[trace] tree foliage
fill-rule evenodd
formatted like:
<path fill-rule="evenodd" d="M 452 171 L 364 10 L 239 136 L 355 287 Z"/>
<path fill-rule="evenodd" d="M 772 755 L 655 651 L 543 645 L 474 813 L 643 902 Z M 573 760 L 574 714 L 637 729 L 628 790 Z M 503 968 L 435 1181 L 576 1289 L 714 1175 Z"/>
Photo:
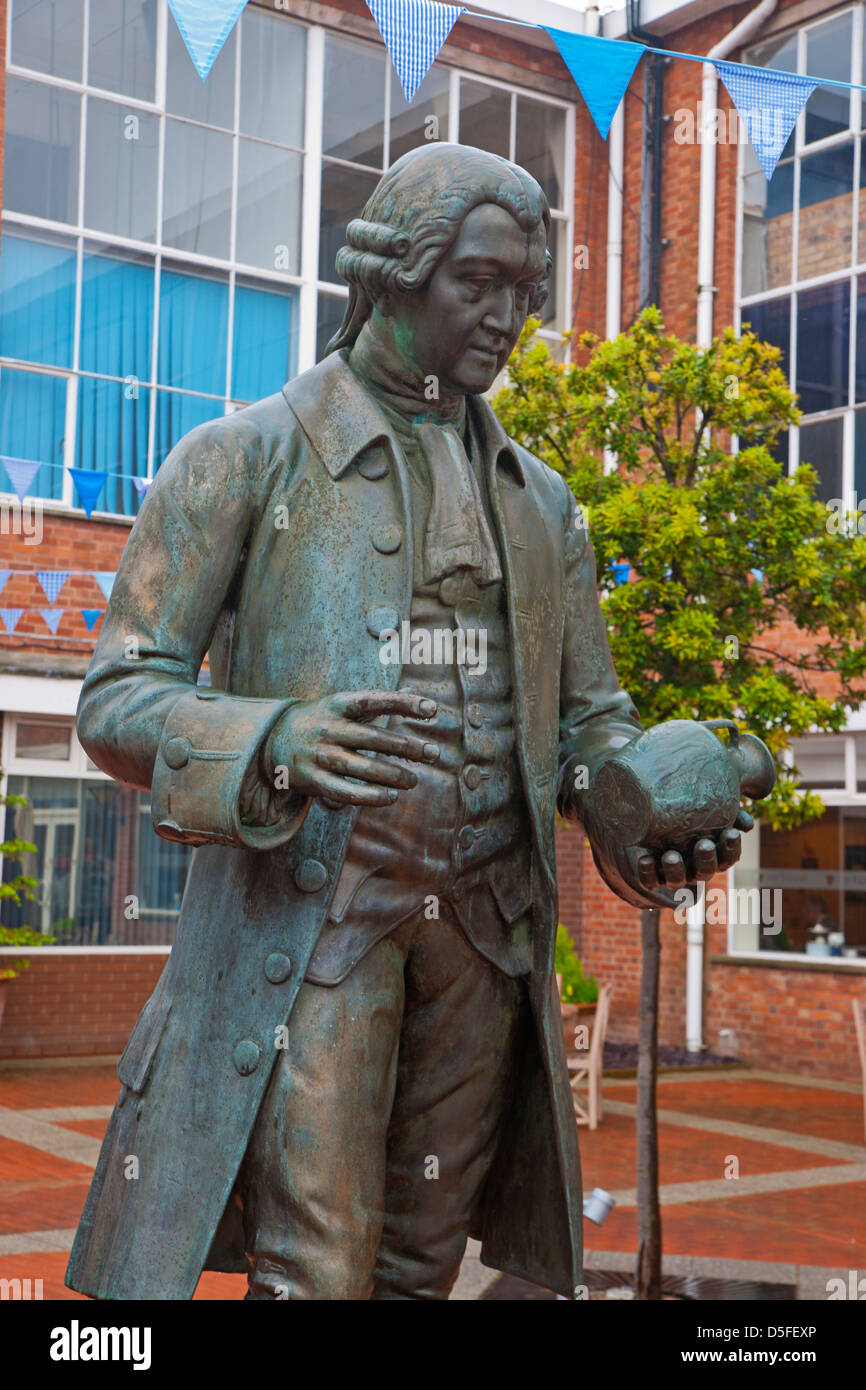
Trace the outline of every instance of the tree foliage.
<path fill-rule="evenodd" d="M 799 774 L 781 759 L 792 738 L 811 732 L 838 732 L 866 693 L 866 536 L 859 535 L 856 514 L 839 526 L 838 515 L 816 496 L 817 472 L 804 462 L 791 477 L 773 452 L 780 432 L 798 421 L 800 415 L 779 364 L 781 353 L 746 329 L 739 335 L 729 328 L 703 352 L 666 331 L 659 310 L 650 306 L 626 332 L 607 342 L 584 333 L 585 362 L 560 365 L 537 335 L 538 319 L 529 320 L 509 364 L 509 382 L 493 403 L 508 433 L 563 475 L 582 505 L 595 549 L 604 611 L 617 672 L 648 726 L 667 719 L 731 717 L 769 744 L 780 778 L 772 797 L 748 808 L 778 830 L 821 815 L 821 799 L 799 789 Z M 618 584 L 612 565 L 630 565 L 629 582 Z M 604 467 L 604 450 L 618 461 L 614 469 Z"/>

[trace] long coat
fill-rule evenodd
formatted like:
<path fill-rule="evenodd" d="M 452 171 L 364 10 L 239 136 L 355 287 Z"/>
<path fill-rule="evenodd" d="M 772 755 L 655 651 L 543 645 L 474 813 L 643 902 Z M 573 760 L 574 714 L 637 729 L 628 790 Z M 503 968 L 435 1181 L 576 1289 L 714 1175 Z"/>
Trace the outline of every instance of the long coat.
<path fill-rule="evenodd" d="M 68 1285 L 100 1299 L 189 1299 L 203 1268 L 242 1270 L 247 1266 L 233 1188 L 286 1023 L 329 908 L 357 811 L 283 793 L 272 795 L 266 824 L 255 828 L 240 819 L 240 788 L 256 778 L 258 749 L 289 703 L 347 689 L 397 688 L 401 668 L 380 663 L 379 632 L 408 619 L 414 578 L 408 468 L 387 420 L 338 353 L 267 399 L 188 433 L 161 467 L 129 537 L 78 707 L 78 737 L 97 766 L 123 783 L 150 791 L 157 832 L 196 848 L 170 958 L 117 1066 L 122 1089 L 108 1128 L 71 1256 Z M 581 513 L 562 478 L 508 438 L 483 398 L 468 398 L 480 437 L 507 590 L 517 753 L 532 826 L 533 968 L 527 980 L 532 1019 L 510 1114 L 486 1185 L 476 1229 L 484 1262 L 573 1296 L 582 1270 L 582 1202 L 577 1138 L 552 971 L 557 916 L 554 822 L 558 777 L 642 730 L 628 696 L 618 684 L 597 599 L 595 561 Z M 195 685 L 203 658 L 210 651 L 212 686 Z"/>

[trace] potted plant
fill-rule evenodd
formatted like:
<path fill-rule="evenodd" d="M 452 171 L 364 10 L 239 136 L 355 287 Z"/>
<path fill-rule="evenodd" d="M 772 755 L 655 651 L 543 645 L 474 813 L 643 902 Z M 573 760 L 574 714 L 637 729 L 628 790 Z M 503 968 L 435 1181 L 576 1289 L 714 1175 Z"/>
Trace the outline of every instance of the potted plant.
<path fill-rule="evenodd" d="M 0 946 L 32 947 L 52 944 L 55 938 L 32 931 L 29 927 L 11 928 L 0 926 Z M 30 875 L 19 874 L 4 882 L 0 882 L 0 907 L 7 899 L 20 906 L 22 896 L 32 900 L 37 880 Z M 6 958 L 0 956 L 0 1026 L 2 1021 L 8 984 L 30 965 L 28 960 L 17 959 L 7 966 L 3 963 Z M 20 860 L 26 852 L 35 852 L 37 846 L 27 841 L 14 838 L 0 841 L 0 856 L 12 860 Z M 13 806 L 26 806 L 25 798 L 14 795 L 0 795 L 0 805 Z"/>
<path fill-rule="evenodd" d="M 576 1026 L 591 1021 L 596 1011 L 599 992 L 598 982 L 593 975 L 586 975 L 573 943 L 565 928 L 559 923 L 557 931 L 554 965 L 560 997 L 565 1041 L 567 1050 L 573 1050 L 575 1045 L 574 1031 Z"/>

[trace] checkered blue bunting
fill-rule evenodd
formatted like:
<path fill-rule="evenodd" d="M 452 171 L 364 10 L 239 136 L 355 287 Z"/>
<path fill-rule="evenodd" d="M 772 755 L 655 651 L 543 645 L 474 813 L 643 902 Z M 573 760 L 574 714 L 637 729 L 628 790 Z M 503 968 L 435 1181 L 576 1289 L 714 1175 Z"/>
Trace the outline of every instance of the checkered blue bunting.
<path fill-rule="evenodd" d="M 748 132 L 756 156 L 767 179 L 771 178 L 782 151 L 795 125 L 801 109 L 819 84 L 815 79 L 721 60 L 712 60 Z"/>
<path fill-rule="evenodd" d="M 456 21 L 467 7 L 436 3 L 431 0 L 367 0 L 368 6 L 381 33 L 400 81 L 407 101 L 411 102 Z"/>
<path fill-rule="evenodd" d="M 246 0 L 167 0 L 188 51 L 201 78 L 205 80 L 246 3 Z"/>

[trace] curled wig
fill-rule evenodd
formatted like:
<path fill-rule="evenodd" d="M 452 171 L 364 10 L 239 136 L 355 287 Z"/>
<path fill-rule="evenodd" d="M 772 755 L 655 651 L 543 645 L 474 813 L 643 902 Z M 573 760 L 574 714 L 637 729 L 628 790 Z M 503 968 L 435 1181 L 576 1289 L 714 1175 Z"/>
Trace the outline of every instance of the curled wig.
<path fill-rule="evenodd" d="M 354 344 L 377 299 L 388 292 L 422 289 L 458 235 L 463 222 L 472 208 L 489 202 L 504 208 L 525 232 L 541 224 L 549 235 L 550 215 L 547 199 L 536 180 L 516 164 L 470 146 L 434 142 L 407 152 L 386 172 L 358 218 L 347 224 L 347 242 L 336 255 L 336 270 L 351 286 L 348 305 L 342 326 L 326 347 L 326 354 Z M 537 312 L 548 298 L 545 281 L 533 291 L 528 312 Z M 547 251 L 546 262 L 548 276 L 553 262 Z"/>

